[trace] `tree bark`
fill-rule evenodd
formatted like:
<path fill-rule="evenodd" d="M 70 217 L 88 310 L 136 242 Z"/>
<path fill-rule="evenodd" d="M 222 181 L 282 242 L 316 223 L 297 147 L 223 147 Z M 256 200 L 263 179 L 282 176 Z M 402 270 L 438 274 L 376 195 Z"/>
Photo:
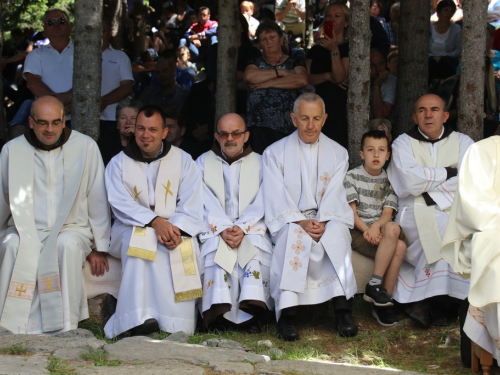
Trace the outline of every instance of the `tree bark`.
<path fill-rule="evenodd" d="M 351 20 L 349 28 L 349 82 L 347 108 L 349 141 L 348 146 L 350 167 L 358 166 L 361 162 L 359 154 L 359 144 L 363 133 L 367 130 L 366 127 L 369 117 L 370 66 L 370 44 L 371 36 L 369 18 L 369 4 L 364 0 L 353 0 L 350 2 L 351 16 Z"/>
<path fill-rule="evenodd" d="M 484 91 L 485 85 L 485 52 L 487 16 L 486 18 L 488 1 L 486 0 L 478 0 L 474 2 L 468 1 L 464 3 L 464 16 L 462 34 L 462 52 L 459 95 L 459 101 L 458 124 L 457 122 L 458 131 L 468 135 L 476 142 L 483 138 Z"/>
<path fill-rule="evenodd" d="M 306 28 L 304 45 L 306 51 L 309 51 L 312 46 L 313 46 L 314 42 L 313 26 L 314 22 L 314 5 L 313 0 L 306 0 L 306 21 L 305 19 L 306 24 Z"/>
<path fill-rule="evenodd" d="M 75 2 L 75 21 L 74 42 L 75 46 L 73 72 L 73 92 L 71 121 L 73 129 L 88 135 L 96 140 L 99 135 L 101 91 L 102 53 L 101 45 L 102 29 L 102 2 L 99 0 L 79 0 Z"/>
<path fill-rule="evenodd" d="M 414 106 L 417 99 L 422 95 L 428 93 L 428 49 L 430 34 L 429 20 L 430 8 L 430 2 L 426 0 L 401 1 L 401 8 L 398 39 L 399 43 L 397 92 L 396 115 L 396 122 L 393 126 L 393 134 L 396 136 L 409 130 L 414 125 L 411 116 L 414 112 Z"/>
<path fill-rule="evenodd" d="M 236 108 L 236 93 L 237 81 L 236 77 L 237 69 L 238 45 L 239 36 L 238 33 L 238 15 L 239 9 L 238 2 L 233 0 L 219 0 L 219 18 L 218 35 L 217 58 L 217 81 L 216 104 L 216 119 L 227 113 L 235 112 Z"/>
<path fill-rule="evenodd" d="M 111 35 L 110 43 L 114 46 L 115 49 L 120 49 L 124 48 L 126 43 L 126 39 L 127 27 L 129 27 L 128 9 L 127 5 L 126 0 L 104 0 L 103 17 L 108 21 L 110 25 Z"/>
<path fill-rule="evenodd" d="M 6 126 L 6 115 L 4 107 L 3 82 L 2 68 L 1 70 L 0 68 L 0 83 L 2 83 L 0 86 L 0 97 L 1 101 L 0 112 L 0 138 L 5 139 L 6 139 L 6 135 L 7 131 Z M 0 56 L 2 56 L 3 42 L 3 33 L 2 20 L 0 17 Z M 0 15 L 3 11 L 2 8 L 2 2 L 0 2 Z"/>

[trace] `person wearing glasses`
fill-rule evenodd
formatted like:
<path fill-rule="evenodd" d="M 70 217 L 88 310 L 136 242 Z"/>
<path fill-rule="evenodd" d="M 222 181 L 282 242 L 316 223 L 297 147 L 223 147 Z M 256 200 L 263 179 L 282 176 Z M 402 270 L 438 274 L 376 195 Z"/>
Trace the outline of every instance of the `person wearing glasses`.
<path fill-rule="evenodd" d="M 347 202 L 347 195 L 343 183 L 348 166 L 348 155 L 345 148 L 321 133 L 327 117 L 323 100 L 317 94 L 307 93 L 296 98 L 291 116 L 293 123 L 297 130 L 289 136 L 268 147 L 263 155 L 263 184 L 265 212 L 265 222 L 272 236 L 274 247 L 271 266 L 271 294 L 275 301 L 279 335 L 286 341 L 298 340 L 299 336 L 294 320 L 298 306 L 318 304 L 332 300 L 336 318 L 335 326 L 340 337 L 351 337 L 357 334 L 358 328 L 352 316 L 352 298 L 357 290 L 351 258 L 351 237 L 348 229 L 354 226 L 353 212 Z"/>
<path fill-rule="evenodd" d="M 262 179 L 261 158 L 247 143 L 249 135 L 244 119 L 238 114 L 230 113 L 221 117 L 216 125 L 215 141 L 212 149 L 199 157 L 197 163 L 203 173 L 204 185 L 204 229 L 200 234 L 202 261 L 204 265 L 202 311 L 204 327 L 221 331 L 241 325 L 241 329 L 251 333 L 259 333 L 267 311 L 275 306 L 270 295 L 270 278 L 269 269 L 272 253 L 272 245 L 264 221 L 264 198 L 260 188 Z"/>
<path fill-rule="evenodd" d="M 54 96 L 64 104 L 66 116 L 66 121 L 70 121 L 71 102 L 72 98 L 73 64 L 74 45 L 70 38 L 72 26 L 67 13 L 59 9 L 47 10 L 43 18 L 44 26 L 44 35 L 49 39 L 50 43 L 42 48 L 36 49 L 27 56 L 24 67 L 23 76 L 27 82 L 28 89 L 37 97 L 48 95 Z"/>
<path fill-rule="evenodd" d="M 164 114 L 160 107 L 147 105 L 140 109 L 137 115 L 134 136 L 123 151 L 114 157 L 106 168 L 105 177 L 108 198 L 115 219 L 111 231 L 109 254 L 122 260 L 122 277 L 116 310 L 105 326 L 105 336 L 112 338 L 130 330 L 130 335 L 143 335 L 160 330 L 172 333 L 180 330 L 193 335 L 196 325 L 196 300 L 203 295 L 199 272 L 199 251 L 197 237 L 203 226 L 203 191 L 201 173 L 189 154 L 168 143 L 165 139 L 169 131 Z"/>
<path fill-rule="evenodd" d="M 66 127 L 63 104 L 52 96 L 43 96 L 34 101 L 29 119 L 30 129 L 23 135 L 9 142 L 1 151 L 0 193 L 0 325 L 14 333 L 45 334 L 54 334 L 78 328 L 78 322 L 89 317 L 87 300 L 82 271 L 86 258 L 90 261 L 93 275 L 102 276 L 109 268 L 106 256 L 108 250 L 110 231 L 110 214 L 104 181 L 104 167 L 97 144 L 89 137 Z"/>

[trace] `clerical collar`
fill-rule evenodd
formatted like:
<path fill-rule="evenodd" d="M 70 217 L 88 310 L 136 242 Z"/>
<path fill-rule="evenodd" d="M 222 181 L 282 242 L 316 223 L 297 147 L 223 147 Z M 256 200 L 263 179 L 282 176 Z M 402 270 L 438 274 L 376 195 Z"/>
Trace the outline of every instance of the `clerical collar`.
<path fill-rule="evenodd" d="M 150 163 L 162 158 L 167 155 L 170 150 L 171 146 L 165 139 L 162 142 L 162 146 L 159 152 L 152 158 L 145 158 L 136 142 L 135 137 L 132 137 L 128 144 L 123 151 L 127 156 L 136 161 Z"/>
<path fill-rule="evenodd" d="M 32 128 L 24 134 L 25 138 L 28 142 L 31 145 L 35 148 L 45 151 L 50 151 L 60 147 L 66 143 L 70 137 L 72 129 L 65 127 L 60 137 L 57 142 L 53 145 L 49 146 L 43 144 L 39 141 L 34 132 Z"/>
<path fill-rule="evenodd" d="M 419 141 L 427 142 L 432 144 L 440 141 L 448 137 L 453 131 L 453 129 L 449 126 L 445 124 L 444 124 L 442 132 L 439 138 L 434 140 L 431 140 L 421 132 L 417 125 L 416 125 L 406 133 L 409 136 Z"/>
<path fill-rule="evenodd" d="M 253 152 L 250 145 L 244 145 L 244 146 L 241 153 L 235 157 L 233 158 L 228 158 L 223 152 L 221 148 L 219 143 L 215 140 L 212 149 L 212 151 L 218 156 L 224 160 L 230 165 L 234 162 L 238 160 L 243 158 L 249 154 Z"/>
<path fill-rule="evenodd" d="M 312 147 L 317 146 L 315 145 L 319 144 L 319 136 L 318 138 L 315 142 L 311 143 L 308 143 L 304 142 L 299 136 L 299 140 L 302 145 L 308 147 L 306 146 Z"/>

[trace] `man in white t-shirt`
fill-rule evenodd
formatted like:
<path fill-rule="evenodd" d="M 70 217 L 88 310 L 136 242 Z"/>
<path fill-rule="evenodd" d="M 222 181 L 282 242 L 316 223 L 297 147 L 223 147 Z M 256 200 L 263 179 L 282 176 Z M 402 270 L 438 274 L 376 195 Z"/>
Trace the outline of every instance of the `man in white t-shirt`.
<path fill-rule="evenodd" d="M 276 0 L 276 6 L 275 13 L 276 21 L 280 21 L 284 24 L 286 32 L 290 32 L 294 35 L 301 35 L 304 41 L 305 37 L 305 20 L 306 16 L 305 11 L 305 0 Z"/>

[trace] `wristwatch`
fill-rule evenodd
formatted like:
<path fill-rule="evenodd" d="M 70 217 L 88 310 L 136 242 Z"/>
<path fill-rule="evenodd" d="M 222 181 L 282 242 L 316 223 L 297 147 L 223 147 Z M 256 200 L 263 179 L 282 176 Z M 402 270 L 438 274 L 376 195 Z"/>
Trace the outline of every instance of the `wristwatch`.
<path fill-rule="evenodd" d="M 331 52 L 331 57 L 334 58 L 339 55 L 339 52 Z"/>

